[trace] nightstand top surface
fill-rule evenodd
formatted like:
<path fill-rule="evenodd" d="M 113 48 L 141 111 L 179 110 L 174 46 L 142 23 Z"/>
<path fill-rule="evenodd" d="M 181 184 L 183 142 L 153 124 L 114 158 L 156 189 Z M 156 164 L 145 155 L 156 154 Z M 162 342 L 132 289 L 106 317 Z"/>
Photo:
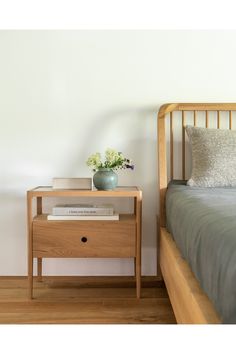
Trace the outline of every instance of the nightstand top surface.
<path fill-rule="evenodd" d="M 102 190 L 95 190 L 97 189 L 90 190 L 68 189 L 55 189 L 50 186 L 38 186 L 28 191 L 28 193 L 35 197 L 40 196 L 47 196 L 51 197 L 56 196 L 89 196 L 100 197 L 98 196 L 104 197 L 108 196 L 109 197 L 133 197 L 140 196 L 142 195 L 142 191 L 136 186 L 120 186 L 113 190 L 106 191 Z"/>

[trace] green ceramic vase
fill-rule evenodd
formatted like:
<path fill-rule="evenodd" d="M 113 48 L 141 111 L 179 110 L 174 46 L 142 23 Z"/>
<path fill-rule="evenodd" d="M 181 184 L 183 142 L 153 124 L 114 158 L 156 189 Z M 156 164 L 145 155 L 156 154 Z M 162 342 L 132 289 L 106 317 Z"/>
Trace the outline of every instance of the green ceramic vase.
<path fill-rule="evenodd" d="M 99 190 L 112 190 L 116 188 L 118 181 L 118 177 L 116 173 L 112 170 L 107 168 L 101 168 L 94 174 L 93 179 L 94 186 Z"/>

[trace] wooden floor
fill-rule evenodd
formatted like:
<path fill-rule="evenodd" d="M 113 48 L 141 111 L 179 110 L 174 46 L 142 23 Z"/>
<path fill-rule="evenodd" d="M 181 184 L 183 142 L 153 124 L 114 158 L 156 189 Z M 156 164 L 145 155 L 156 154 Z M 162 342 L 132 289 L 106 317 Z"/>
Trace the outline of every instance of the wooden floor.
<path fill-rule="evenodd" d="M 42 283 L 34 279 L 34 300 L 28 301 L 27 297 L 27 281 L 26 277 L 0 277 L 0 324 L 16 324 L 20 323 L 29 324 L 61 324 L 66 323 L 71 324 L 75 323 L 84 324 L 171 324 L 176 322 L 164 284 L 153 277 L 145 277 L 142 281 L 142 297 L 140 300 L 136 299 L 134 281 L 132 277 L 44 277 Z"/>

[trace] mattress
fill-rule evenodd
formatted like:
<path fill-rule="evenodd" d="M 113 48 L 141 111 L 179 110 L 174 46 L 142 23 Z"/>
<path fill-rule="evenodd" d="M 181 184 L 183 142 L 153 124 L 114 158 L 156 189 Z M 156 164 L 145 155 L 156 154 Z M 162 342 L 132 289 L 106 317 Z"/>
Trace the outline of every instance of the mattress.
<path fill-rule="evenodd" d="M 236 323 L 236 188 L 208 188 L 190 187 L 183 181 L 172 181 L 168 187 L 166 197 L 166 207 L 167 229 L 171 234 L 175 241 L 183 258 L 187 261 L 200 284 L 202 288 L 211 300 L 223 323 Z"/>

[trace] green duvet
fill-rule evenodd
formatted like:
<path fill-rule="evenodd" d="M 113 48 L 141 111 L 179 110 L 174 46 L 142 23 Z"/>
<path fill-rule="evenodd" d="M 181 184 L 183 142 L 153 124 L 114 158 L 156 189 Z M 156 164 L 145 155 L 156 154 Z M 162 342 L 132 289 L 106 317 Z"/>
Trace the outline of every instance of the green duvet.
<path fill-rule="evenodd" d="M 209 188 L 189 187 L 182 181 L 174 181 L 169 184 L 166 197 L 167 229 L 172 235 L 184 259 L 186 259 L 199 282 L 202 288 L 211 300 L 223 323 L 236 323 L 236 188 Z"/>

